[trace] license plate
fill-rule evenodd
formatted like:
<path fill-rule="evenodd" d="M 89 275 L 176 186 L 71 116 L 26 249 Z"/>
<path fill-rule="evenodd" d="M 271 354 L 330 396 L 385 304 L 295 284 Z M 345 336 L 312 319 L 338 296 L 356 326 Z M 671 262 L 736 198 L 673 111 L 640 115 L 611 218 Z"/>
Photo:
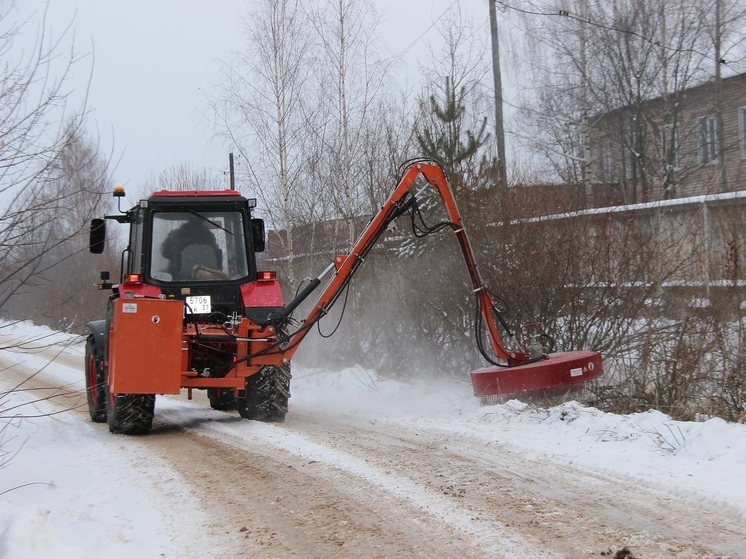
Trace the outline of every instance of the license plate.
<path fill-rule="evenodd" d="M 208 294 L 203 296 L 192 296 L 186 297 L 186 314 L 207 314 L 211 313 L 211 298 Z"/>

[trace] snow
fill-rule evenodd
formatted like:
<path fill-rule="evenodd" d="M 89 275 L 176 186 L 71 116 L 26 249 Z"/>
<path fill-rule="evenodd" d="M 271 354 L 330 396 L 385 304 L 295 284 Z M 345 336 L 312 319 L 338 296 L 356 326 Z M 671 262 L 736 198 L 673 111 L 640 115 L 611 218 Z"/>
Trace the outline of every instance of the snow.
<path fill-rule="evenodd" d="M 61 392 L 83 386 L 81 371 L 55 363 L 47 366 L 49 359 L 27 352 L 31 348 L 56 343 L 62 352 L 82 358 L 84 347 L 79 339 L 27 324 L 8 325 L 0 323 L 0 334 L 24 338 L 28 343 L 22 348 L 0 350 L 0 525 L 0 555 L 3 559 L 82 558 L 100 557 L 103 550 L 109 558 L 152 557 L 177 557 L 179 546 L 163 536 L 176 521 L 174 511 L 159 508 L 152 495 L 160 493 L 184 494 L 180 513 L 191 522 L 200 522 L 199 504 L 188 500 L 189 489 L 177 480 L 170 470 L 126 437 L 117 437 L 107 441 L 100 437 L 101 431 L 94 425 L 68 413 L 43 416 L 54 409 L 33 393 L 16 392 L 3 396 L 10 386 L 5 380 L 5 368 L 19 362 L 60 381 Z M 208 556 L 207 548 L 200 550 L 198 545 L 193 557 Z M 71 398 L 71 405 L 80 405 L 80 397 Z M 12 407 L 23 403 L 27 404 L 17 409 Z"/>
<path fill-rule="evenodd" d="M 59 382 L 60 393 L 70 392 L 70 406 L 80 406 L 82 340 L 25 323 L 0 323 L 0 464 L 0 555 L 3 559 L 117 557 L 185 557 L 183 543 L 172 538 L 174 533 L 192 533 L 205 515 L 185 480 L 141 446 L 142 439 L 110 435 L 103 427 L 81 419 L 82 415 L 67 412 L 46 416 L 54 408 L 33 391 L 5 393 L 14 387 L 10 372 L 21 366 Z M 379 378 L 376 373 L 356 367 L 339 372 L 295 368 L 291 413 L 303 414 L 321 410 L 375 422 L 386 422 L 408 431 L 429 430 L 446 433 L 476 447 L 492 446 L 542 460 L 548 460 L 623 479 L 694 502 L 707 501 L 746 518 L 746 484 L 736 481 L 746 479 L 746 425 L 728 423 L 718 418 L 696 423 L 675 421 L 657 411 L 628 415 L 610 414 L 572 402 L 543 410 L 515 400 L 496 406 L 483 406 L 471 395 L 469 382 L 450 381 L 407 383 Z M 339 450 L 321 446 L 286 428 L 246 422 L 246 437 L 347 470 L 385 487 L 387 474 Z M 158 398 L 157 413 L 172 421 L 216 413 L 180 398 Z M 430 511 L 467 530 L 474 519 L 456 517 L 446 504 L 430 499 Z M 206 421 L 198 429 L 239 438 L 242 432 L 223 423 Z M 209 556 L 209 543 L 196 537 L 189 545 L 190 558 Z M 401 485 L 390 490 L 417 500 L 418 487 Z M 49 353 L 36 348 L 53 345 L 60 358 L 50 363 Z M 24 347 L 4 347 L 9 338 L 28 340 Z"/>
<path fill-rule="evenodd" d="M 610 414 L 571 401 L 549 409 L 540 409 L 515 400 L 493 406 L 483 406 L 471 395 L 469 383 L 448 383 L 408 385 L 394 381 L 377 379 L 374 374 L 358 368 L 336 373 L 315 373 L 295 383 L 294 404 L 304 406 L 333 407 L 349 413 L 365 414 L 380 421 L 394 421 L 403 425 L 452 433 L 462 439 L 472 439 L 477 446 L 491 443 L 533 458 L 559 461 L 649 486 L 693 501 L 704 500 L 733 509 L 736 514 L 746 517 L 746 485 L 735 480 L 746 479 L 746 425 L 734 424 L 715 418 L 702 422 L 675 421 L 658 411 L 624 415 Z"/>

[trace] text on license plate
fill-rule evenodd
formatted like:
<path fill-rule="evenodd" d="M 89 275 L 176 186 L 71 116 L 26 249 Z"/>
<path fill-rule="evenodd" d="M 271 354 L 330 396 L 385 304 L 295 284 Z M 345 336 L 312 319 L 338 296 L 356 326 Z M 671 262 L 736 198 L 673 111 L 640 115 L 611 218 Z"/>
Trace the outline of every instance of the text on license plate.
<path fill-rule="evenodd" d="M 207 294 L 202 296 L 190 296 L 186 297 L 186 314 L 207 314 L 211 313 L 211 297 Z"/>

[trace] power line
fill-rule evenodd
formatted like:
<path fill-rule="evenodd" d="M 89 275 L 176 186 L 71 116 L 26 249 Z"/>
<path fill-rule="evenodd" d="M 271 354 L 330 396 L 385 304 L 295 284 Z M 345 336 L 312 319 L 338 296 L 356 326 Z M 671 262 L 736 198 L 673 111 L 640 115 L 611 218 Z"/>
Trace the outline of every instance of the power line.
<path fill-rule="evenodd" d="M 527 15 L 541 16 L 546 17 L 559 17 L 566 18 L 594 27 L 619 33 L 631 35 L 651 44 L 658 46 L 670 51 L 683 53 L 684 52 L 695 54 L 704 58 L 714 58 L 713 56 L 692 48 L 678 48 L 662 44 L 659 40 L 653 39 L 649 37 L 630 29 L 623 29 L 615 26 L 597 22 L 588 17 L 581 17 L 570 12 L 569 10 L 561 9 L 551 12 L 547 12 L 531 10 L 510 5 L 506 2 L 502 0 L 493 0 L 499 5 L 506 9 Z M 718 64 L 727 65 L 727 62 L 723 59 L 719 59 Z"/>
<path fill-rule="evenodd" d="M 437 24 L 440 19 L 442 19 L 451 8 L 461 0 L 454 0 L 440 15 L 426 30 L 401 53 L 401 55 L 394 59 L 391 64 L 394 64 L 400 60 L 417 42 L 423 38 L 425 34 Z M 406 92 L 407 96 L 419 85 L 427 79 L 427 76 L 422 76 L 409 87 Z M 478 32 L 489 23 L 488 18 L 470 32 L 475 35 Z M 477 84 L 473 84 L 467 92 L 471 92 L 475 88 Z"/>
<path fill-rule="evenodd" d="M 420 41 L 451 9 L 455 5 L 460 1 L 458 0 L 454 0 L 432 23 L 429 27 L 428 27 L 397 56 L 393 59 L 390 65 L 393 65 L 397 63 Z"/>

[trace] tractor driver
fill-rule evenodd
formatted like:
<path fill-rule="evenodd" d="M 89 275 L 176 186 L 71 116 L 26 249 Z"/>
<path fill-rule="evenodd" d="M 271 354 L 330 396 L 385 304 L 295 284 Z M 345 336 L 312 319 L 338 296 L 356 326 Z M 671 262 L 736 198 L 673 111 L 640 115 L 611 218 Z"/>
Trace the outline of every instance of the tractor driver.
<path fill-rule="evenodd" d="M 189 215 L 183 223 L 177 228 L 168 233 L 160 248 L 161 255 L 168 260 L 167 272 L 175 279 L 190 279 L 192 264 L 196 263 L 213 268 L 218 267 L 221 253 L 213 233 L 208 229 L 208 225 L 206 220 L 197 215 Z M 200 247 L 208 254 L 199 262 L 182 262 L 185 250 L 193 247 Z"/>

